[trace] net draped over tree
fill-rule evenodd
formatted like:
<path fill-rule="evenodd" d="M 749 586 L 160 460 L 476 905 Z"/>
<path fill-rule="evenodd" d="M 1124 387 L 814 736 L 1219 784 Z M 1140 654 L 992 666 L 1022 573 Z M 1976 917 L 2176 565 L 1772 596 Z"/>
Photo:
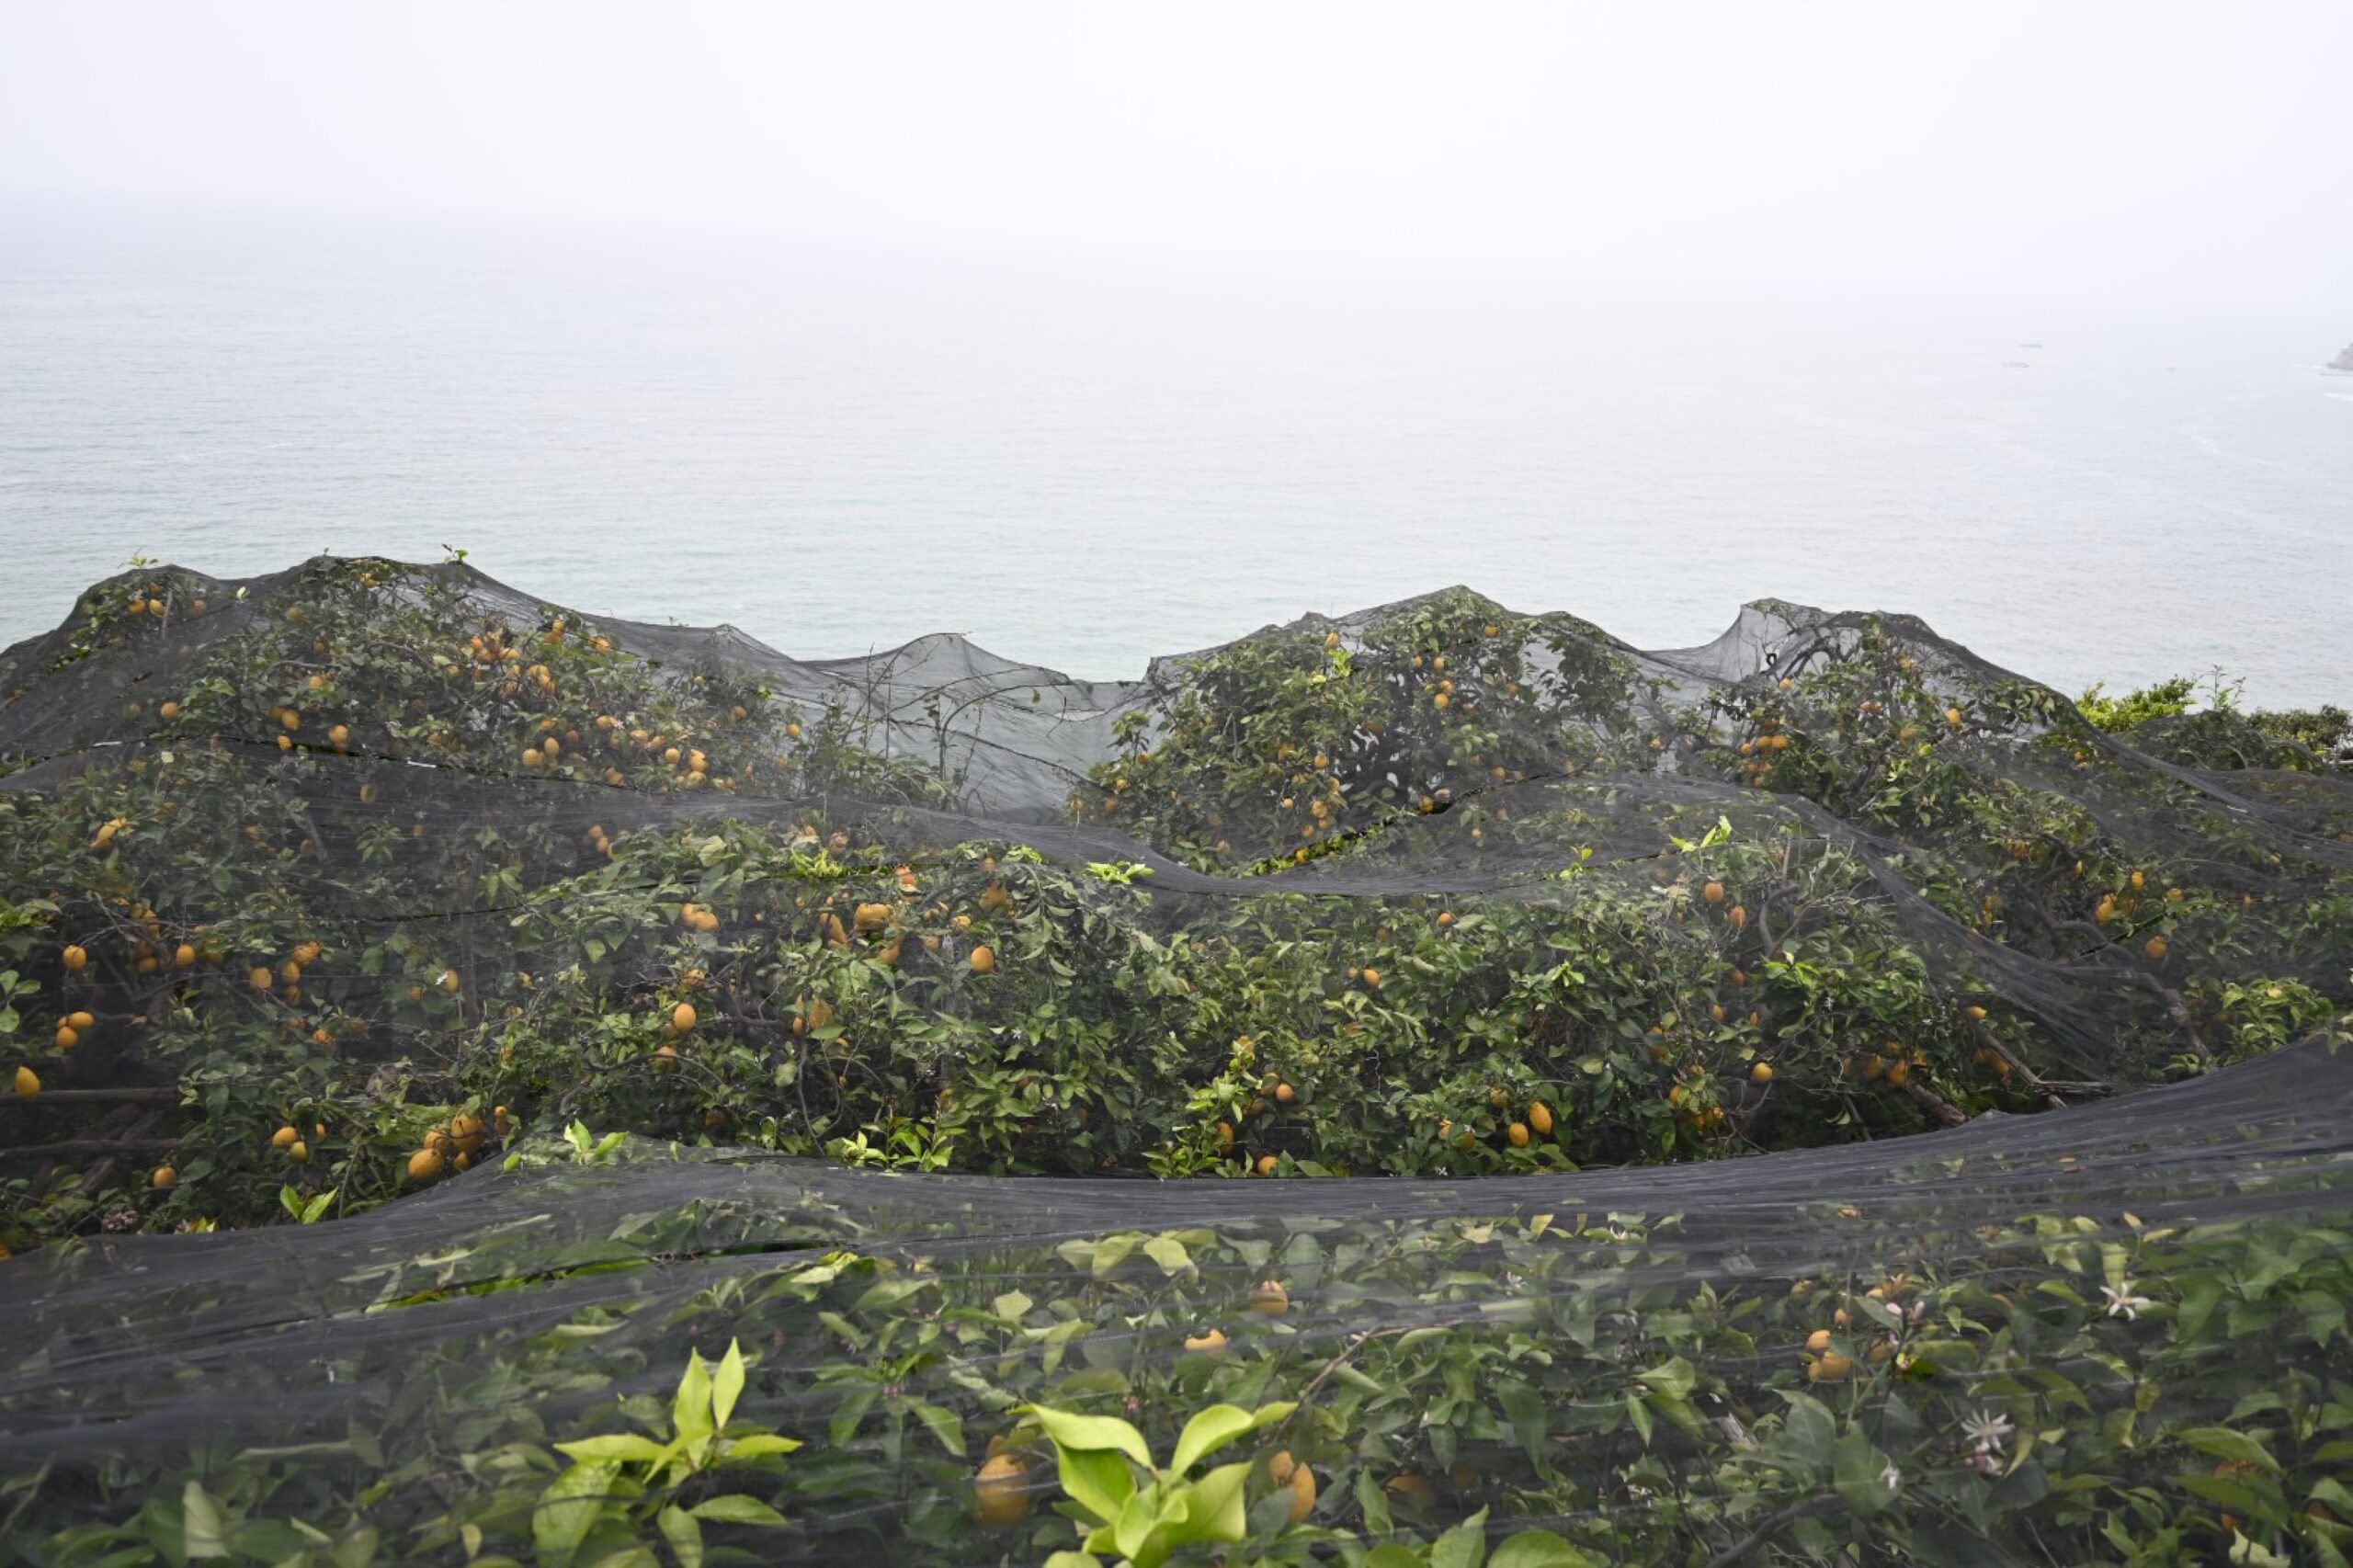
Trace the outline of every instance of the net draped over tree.
<path fill-rule="evenodd" d="M 326 559 L 244 583 L 142 567 L 90 589 L 61 629 L 0 653 L 0 1008 L 17 1091 L 0 1097 L 0 1537 L 35 1562 L 834 1561 L 864 1551 L 903 1561 L 1474 1562 L 1765 1562 L 2341 1561 L 2352 1545 L 2347 1098 L 2353 1094 L 2353 779 L 2294 733 L 2218 716 L 2109 733 L 2052 689 L 1989 665 L 1911 619 L 1757 602 L 1707 647 L 1642 652 L 1567 614 L 1518 614 L 1462 588 L 1157 661 L 1140 682 L 1081 682 L 938 636 L 868 659 L 800 662 L 737 634 L 580 616 L 452 565 Z M 1202 1410 L 1284 1404 L 1189 1473 L 1076 1445 L 1057 1413 L 1128 1422 L 1160 1457 Z"/>

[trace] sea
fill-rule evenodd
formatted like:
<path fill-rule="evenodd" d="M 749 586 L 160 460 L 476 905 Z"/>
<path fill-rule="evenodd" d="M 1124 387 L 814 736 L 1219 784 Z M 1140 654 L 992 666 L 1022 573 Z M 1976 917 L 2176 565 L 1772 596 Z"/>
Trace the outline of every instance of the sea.
<path fill-rule="evenodd" d="M 797 657 L 860 655 L 939 631 L 1082 677 L 1134 677 L 1151 656 L 1204 647 L 1310 610 L 1336 614 L 1461 583 L 1520 610 L 1567 609 L 1643 648 L 1705 642 L 1753 598 L 1912 613 L 1997 663 L 2073 692 L 2193 674 L 2269 705 L 2353 704 L 2353 379 L 2322 368 L 2353 335 L 2353 297 L 2334 317 L 2252 296 L 2168 306 L 2017 290 L 1740 281 L 1737 249 L 1678 273 L 1564 274 L 1509 264 L 1455 273 L 1386 263 L 1065 252 L 483 217 L 417 218 L 18 196 L 0 215 L 0 645 L 55 626 L 83 586 L 141 556 L 236 576 L 327 553 L 439 560 L 451 551 L 523 590 L 588 612 L 733 627 Z"/>

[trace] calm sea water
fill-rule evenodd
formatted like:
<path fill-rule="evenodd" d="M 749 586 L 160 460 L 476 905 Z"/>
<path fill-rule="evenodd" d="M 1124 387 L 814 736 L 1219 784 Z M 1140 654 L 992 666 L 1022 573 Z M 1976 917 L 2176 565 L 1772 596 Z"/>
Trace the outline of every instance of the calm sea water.
<path fill-rule="evenodd" d="M 2018 302 L 1806 298 L 1561 280 L 1440 278 L 820 250 L 778 240 L 380 223 L 12 203 L 0 271 L 0 643 L 53 625 L 79 588 L 140 552 L 228 575 L 275 568 L 319 551 L 438 559 L 446 543 L 516 585 L 593 611 L 734 625 L 793 654 L 849 655 L 941 630 L 1084 676 L 1134 676 L 1149 655 L 1204 645 L 1307 609 L 1345 611 L 1460 581 L 1522 609 L 1571 609 L 1645 647 L 1703 642 L 1752 597 L 1914 612 L 2002 664 L 2070 688 L 2222 666 L 2271 703 L 2353 700 L 2353 381 L 2318 371 L 2353 326 L 2238 306 L 2176 314 Z"/>

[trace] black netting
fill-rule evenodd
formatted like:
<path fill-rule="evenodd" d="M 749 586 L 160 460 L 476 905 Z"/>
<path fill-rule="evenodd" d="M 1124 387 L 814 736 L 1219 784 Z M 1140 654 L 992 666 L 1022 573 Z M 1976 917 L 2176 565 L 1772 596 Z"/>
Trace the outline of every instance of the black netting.
<path fill-rule="evenodd" d="M 1491 1562 L 2339 1562 L 2353 1539 L 2345 1330 L 2353 787 L 2325 749 L 2239 715 L 2196 715 L 2120 735 L 1912 620 L 1759 602 L 1707 648 L 1643 653 L 1568 615 L 1522 616 L 1461 589 L 1157 662 L 1140 683 L 1078 682 L 936 637 L 864 661 L 797 662 L 734 634 L 580 618 L 460 568 L 324 561 L 244 584 L 147 568 L 92 588 L 65 627 L 0 654 L 0 1008 L 23 1063 L 0 1123 L 11 1351 L 0 1362 L 0 1537 L 33 1562 L 800 1561 L 1037 1562 L 1082 1546 L 1089 1506 L 1127 1509 L 1092 1542 L 1102 1561 Z M 1131 1422 L 1159 1463 L 1196 1412 L 1291 1404 L 1179 1476 L 1097 1452 Z M 736 1373 L 725 1438 L 697 1433 Z"/>

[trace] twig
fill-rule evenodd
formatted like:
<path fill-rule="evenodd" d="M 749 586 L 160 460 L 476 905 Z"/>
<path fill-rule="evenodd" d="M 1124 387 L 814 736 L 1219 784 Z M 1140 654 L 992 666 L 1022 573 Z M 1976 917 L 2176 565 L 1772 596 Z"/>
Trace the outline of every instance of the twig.
<path fill-rule="evenodd" d="M 119 1156 L 109 1155 L 98 1161 L 84 1176 L 79 1187 L 79 1196 L 87 1199 L 94 1197 L 112 1176 L 119 1163 Z M 165 1114 L 158 1108 L 134 1118 L 129 1127 L 121 1131 L 120 1137 L 138 1140 L 150 1133 Z"/>
<path fill-rule="evenodd" d="M 1707 1568 L 1729 1568 L 1789 1527 L 1805 1517 L 1841 1506 L 1840 1499 L 1834 1494 L 1824 1494 L 1781 1510 L 1760 1522 L 1750 1534 L 1708 1561 Z"/>
<path fill-rule="evenodd" d="M 1949 1128 L 1963 1125 L 1970 1119 L 1970 1115 L 1907 1075 L 1904 1087 L 1908 1096 L 1930 1113 L 1942 1125 Z"/>
<path fill-rule="evenodd" d="M 2023 1077 L 2033 1091 L 2041 1096 L 2052 1108 L 2065 1108 L 2067 1102 L 2054 1090 L 2054 1086 L 2043 1080 L 2006 1047 L 1983 1020 L 1972 1019 L 1972 1030 L 1982 1046 L 2007 1063 L 2014 1073 Z"/>
<path fill-rule="evenodd" d="M 119 1139 L 116 1140 L 75 1140 L 13 1148 L 0 1148 L 0 1159 L 33 1157 L 56 1158 L 90 1154 L 107 1154 L 176 1149 L 186 1145 L 187 1141 L 176 1139 Z"/>
<path fill-rule="evenodd" d="M 42 1090 L 37 1094 L 0 1096 L 0 1107 L 35 1108 L 54 1103 L 138 1102 L 177 1105 L 182 1097 L 180 1089 L 171 1087 L 102 1088 Z"/>
<path fill-rule="evenodd" d="M 2142 987 L 2154 994 L 2160 1000 L 2172 1020 L 2187 1039 L 2205 1066 L 2211 1070 L 2220 1066 L 2219 1061 L 2200 1035 L 2180 994 L 2164 985 L 2156 976 L 2144 970 L 2128 971 Z"/>
<path fill-rule="evenodd" d="M 1287 1427 L 1308 1405 L 1323 1385 L 1366 1345 L 1375 1339 L 1399 1336 L 1426 1328 L 1446 1328 L 1474 1321 L 1468 1316 L 1448 1319 L 1375 1327 L 1362 1332 L 1323 1367 L 1296 1397 L 1294 1409 L 1278 1427 L 1279 1431 Z"/>

